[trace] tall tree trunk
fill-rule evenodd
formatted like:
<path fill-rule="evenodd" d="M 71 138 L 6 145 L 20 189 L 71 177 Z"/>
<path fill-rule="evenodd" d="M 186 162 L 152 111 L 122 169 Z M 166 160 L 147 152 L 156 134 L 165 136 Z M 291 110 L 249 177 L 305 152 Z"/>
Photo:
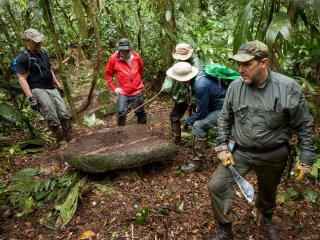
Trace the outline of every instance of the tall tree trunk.
<path fill-rule="evenodd" d="M 12 43 L 13 43 L 13 42 L 7 30 L 6 24 L 5 23 L 1 16 L 0 17 L 0 29 L 3 33 L 5 36 L 6 43 L 8 44 L 11 50 L 12 54 L 13 57 L 17 52 L 18 51 Z"/>
<path fill-rule="evenodd" d="M 102 61 L 102 54 L 101 39 L 99 29 L 97 22 L 96 10 L 95 7 L 94 0 L 87 0 L 88 6 L 88 12 L 92 22 L 94 29 L 95 34 L 96 52 L 97 54 L 96 59 L 93 70 L 91 86 L 88 96 L 87 100 L 77 111 L 77 113 L 81 113 L 83 111 L 90 105 L 95 87 L 96 85 L 97 79 Z"/>
<path fill-rule="evenodd" d="M 141 41 L 142 35 L 142 25 L 141 12 L 142 0 L 137 0 L 137 14 L 139 21 L 139 28 L 137 38 L 137 45 L 138 49 L 141 54 L 143 53 L 142 50 L 142 45 Z"/>
<path fill-rule="evenodd" d="M 51 10 L 50 5 L 50 0 L 44 0 L 45 6 L 45 16 L 47 17 L 46 21 L 50 30 L 51 34 L 51 38 L 52 38 L 55 49 L 56 55 L 58 60 L 59 70 L 61 76 L 62 84 L 63 84 L 66 95 L 67 100 L 69 104 L 71 114 L 74 120 L 77 121 L 77 117 L 74 105 L 71 96 L 70 88 L 69 87 L 65 77 L 64 76 L 63 66 L 62 61 L 62 57 L 60 48 L 55 30 L 54 24 L 53 23 Z"/>
<path fill-rule="evenodd" d="M 153 84 L 155 89 L 160 89 L 163 81 L 166 76 L 166 71 L 171 64 L 172 62 L 172 50 L 174 49 L 175 45 L 175 39 L 172 38 L 176 36 L 177 29 L 176 28 L 174 6 L 175 8 L 174 1 L 172 0 L 159 0 L 158 3 L 158 8 L 160 16 L 160 25 L 162 28 L 161 41 L 162 39 L 162 50 L 163 48 L 162 54 L 163 64 L 162 69 L 163 69 L 159 74 L 159 76 Z M 168 12 L 172 13 L 171 14 L 171 18 L 169 19 L 166 18 Z"/>
<path fill-rule="evenodd" d="M 22 30 L 21 25 L 19 21 L 16 21 L 15 17 L 12 11 L 10 4 L 10 2 L 5 2 L 5 5 L 6 11 L 8 14 L 9 20 L 14 31 L 15 31 L 18 41 L 21 46 L 25 45 L 24 44 L 21 39 L 21 34 Z"/>
<path fill-rule="evenodd" d="M 86 58 L 84 52 L 86 52 L 86 46 L 84 43 L 85 41 L 83 40 L 87 40 L 89 35 L 88 32 L 88 26 L 86 21 L 85 12 L 82 5 L 81 0 L 72 0 L 73 5 L 74 7 L 74 11 L 77 19 L 79 36 L 78 43 L 79 50 L 80 52 L 80 56 L 82 56 L 82 58 Z"/>

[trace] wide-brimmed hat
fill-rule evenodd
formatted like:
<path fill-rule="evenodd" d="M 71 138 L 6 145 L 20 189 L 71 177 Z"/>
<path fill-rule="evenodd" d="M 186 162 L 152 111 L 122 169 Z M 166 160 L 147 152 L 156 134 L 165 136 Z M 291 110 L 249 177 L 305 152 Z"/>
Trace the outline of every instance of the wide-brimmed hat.
<path fill-rule="evenodd" d="M 176 80 L 181 82 L 185 82 L 190 80 L 195 77 L 198 73 L 198 71 L 199 71 L 197 67 L 191 66 L 191 64 L 187 62 L 179 62 L 175 64 L 170 68 L 168 69 L 166 73 L 167 75 L 168 76 Z"/>
<path fill-rule="evenodd" d="M 266 44 L 263 43 L 259 41 L 255 40 L 255 41 L 248 42 L 240 46 L 239 50 L 238 50 L 237 54 L 229 58 L 240 62 L 246 62 L 251 60 L 256 57 L 264 58 L 269 56 L 270 54 L 269 50 Z"/>
<path fill-rule="evenodd" d="M 35 29 L 31 28 L 30 28 L 26 30 L 25 31 L 22 36 L 23 40 L 30 41 L 32 41 L 36 43 L 39 43 L 45 40 L 45 36 L 41 33 Z"/>
<path fill-rule="evenodd" d="M 123 38 L 118 41 L 118 45 L 117 49 L 120 50 L 129 50 L 131 49 L 131 45 L 128 39 L 127 38 Z"/>
<path fill-rule="evenodd" d="M 192 56 L 193 52 L 193 48 L 191 48 L 189 44 L 185 43 L 181 43 L 177 45 L 176 46 L 172 53 L 172 57 L 177 60 L 181 60 L 183 61 L 188 59 Z"/>

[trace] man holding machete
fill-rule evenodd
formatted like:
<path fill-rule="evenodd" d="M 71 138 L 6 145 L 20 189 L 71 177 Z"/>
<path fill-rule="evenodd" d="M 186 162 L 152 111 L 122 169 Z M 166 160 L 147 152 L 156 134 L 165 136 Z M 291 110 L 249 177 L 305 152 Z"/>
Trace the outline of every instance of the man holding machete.
<path fill-rule="evenodd" d="M 299 146 L 301 151 L 300 160 L 296 165 L 296 179 L 300 180 L 310 173 L 312 165 L 316 160 L 313 121 L 301 88 L 293 79 L 268 69 L 269 55 L 268 47 L 264 43 L 257 41 L 252 41 L 242 45 L 239 49 L 237 54 L 231 57 L 237 64 L 242 78 L 231 83 L 227 91 L 224 104 L 218 118 L 218 133 L 216 150 L 219 158 L 222 162 L 212 176 L 208 185 L 212 209 L 219 227 L 216 233 L 205 239 L 216 240 L 233 239 L 231 216 L 232 204 L 236 183 L 230 170 L 226 166 L 231 163 L 241 176 L 247 175 L 250 171 L 254 171 L 257 176 L 258 184 L 258 191 L 256 201 L 256 206 L 262 215 L 262 225 L 270 240 L 282 239 L 272 223 L 272 217 L 276 204 L 276 191 L 288 159 L 288 142 L 292 135 L 292 129 L 298 134 Z M 234 150 L 231 154 L 228 144 L 232 137 L 235 141 Z"/>

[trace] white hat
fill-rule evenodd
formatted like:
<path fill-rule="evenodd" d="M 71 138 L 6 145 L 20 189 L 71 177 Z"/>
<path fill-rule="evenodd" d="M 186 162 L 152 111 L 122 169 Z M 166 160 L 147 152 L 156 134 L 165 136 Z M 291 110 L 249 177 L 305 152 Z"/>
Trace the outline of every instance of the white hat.
<path fill-rule="evenodd" d="M 35 29 L 31 28 L 27 29 L 23 34 L 22 37 L 23 39 L 28 41 L 29 40 L 34 41 L 32 42 L 38 43 L 42 42 L 45 38 L 44 35 Z"/>
<path fill-rule="evenodd" d="M 167 75 L 168 76 L 178 81 L 182 82 L 186 82 L 190 80 L 195 77 L 198 73 L 198 68 L 193 66 L 191 66 L 191 64 L 187 62 L 179 62 L 175 64 L 170 68 L 168 69 L 166 73 Z"/>
<path fill-rule="evenodd" d="M 188 59 L 192 56 L 193 52 L 193 48 L 191 48 L 189 44 L 185 43 L 181 43 L 177 45 L 176 46 L 172 53 L 172 57 L 177 60 L 181 60 L 183 61 Z"/>

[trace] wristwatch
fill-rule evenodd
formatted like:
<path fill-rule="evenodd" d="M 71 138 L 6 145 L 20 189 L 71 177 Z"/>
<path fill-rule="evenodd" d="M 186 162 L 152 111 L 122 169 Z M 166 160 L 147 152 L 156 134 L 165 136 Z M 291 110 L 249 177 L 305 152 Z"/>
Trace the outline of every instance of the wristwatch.
<path fill-rule="evenodd" d="M 228 145 L 224 144 L 223 144 L 221 145 L 220 145 L 216 147 L 215 146 L 215 151 L 218 152 L 224 151 L 225 150 L 229 150 Z"/>
<path fill-rule="evenodd" d="M 229 139 L 227 138 L 217 138 L 216 142 L 216 146 L 223 145 L 221 144 L 226 144 L 226 146 L 229 142 Z"/>

